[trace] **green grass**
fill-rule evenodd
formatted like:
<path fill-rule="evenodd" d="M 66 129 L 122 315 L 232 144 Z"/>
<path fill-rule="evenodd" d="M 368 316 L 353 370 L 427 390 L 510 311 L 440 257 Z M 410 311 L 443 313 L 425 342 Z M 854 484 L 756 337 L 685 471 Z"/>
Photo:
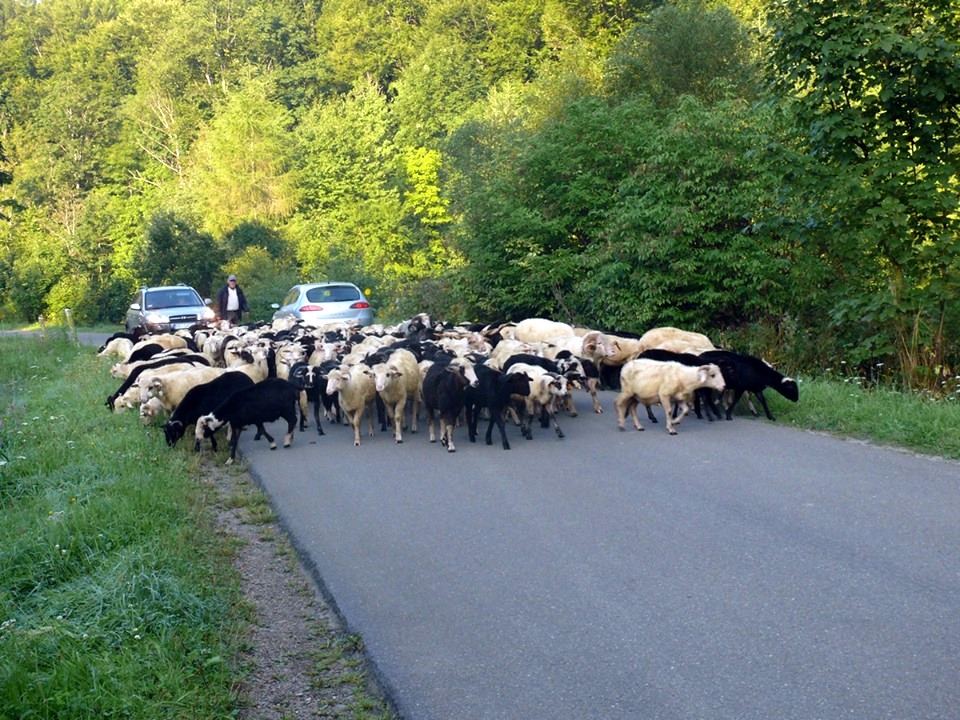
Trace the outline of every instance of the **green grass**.
<path fill-rule="evenodd" d="M 228 542 L 216 535 L 206 512 L 207 491 L 191 477 L 188 453 L 170 452 L 159 433 L 147 432 L 128 416 L 109 414 L 102 403 L 117 383 L 108 377 L 92 350 L 52 337 L 0 339 L 0 717 L 75 718 L 106 717 L 153 718 L 223 718 L 236 716 L 235 659 L 242 630 L 240 584 L 230 567 Z"/>
<path fill-rule="evenodd" d="M 798 403 L 791 403 L 771 390 L 765 391 L 764 395 L 779 423 L 869 441 L 874 443 L 952 459 L 960 459 L 960 377 L 947 382 L 936 396 L 906 392 L 888 388 L 872 386 L 863 378 L 849 377 L 804 378 L 799 377 L 800 398 Z M 758 411 L 762 412 L 759 403 L 754 403 Z"/>

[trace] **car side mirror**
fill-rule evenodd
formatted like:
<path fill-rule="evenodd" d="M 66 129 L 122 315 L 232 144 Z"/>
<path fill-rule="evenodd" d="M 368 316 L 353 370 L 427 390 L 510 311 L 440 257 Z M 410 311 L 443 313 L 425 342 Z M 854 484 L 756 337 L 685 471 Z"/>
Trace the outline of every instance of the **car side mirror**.
<path fill-rule="evenodd" d="M 204 298 L 203 302 L 204 302 L 205 305 L 211 305 L 213 301 L 209 298 Z"/>
<path fill-rule="evenodd" d="M 140 311 L 141 307 L 139 303 L 132 303 L 130 306 L 130 310 L 136 311 Z"/>

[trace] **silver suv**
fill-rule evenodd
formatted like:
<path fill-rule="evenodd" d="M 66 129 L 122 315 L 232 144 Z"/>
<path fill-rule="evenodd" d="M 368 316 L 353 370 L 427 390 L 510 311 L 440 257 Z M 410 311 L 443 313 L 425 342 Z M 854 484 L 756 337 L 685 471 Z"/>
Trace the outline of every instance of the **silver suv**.
<path fill-rule="evenodd" d="M 151 333 L 168 332 L 191 327 L 195 325 L 205 325 L 215 319 L 215 313 L 209 306 L 211 299 L 202 299 L 195 289 L 187 285 L 142 287 L 137 293 L 126 315 L 126 331 L 131 332 L 138 327 L 142 327 Z"/>

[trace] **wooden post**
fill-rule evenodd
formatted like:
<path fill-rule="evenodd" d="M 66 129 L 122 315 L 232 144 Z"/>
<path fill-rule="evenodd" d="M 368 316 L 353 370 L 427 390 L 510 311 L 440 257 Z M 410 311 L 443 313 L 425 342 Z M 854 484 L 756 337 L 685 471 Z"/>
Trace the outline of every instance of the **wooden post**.
<path fill-rule="evenodd" d="M 40 326 L 41 339 L 46 339 L 46 335 L 45 322 L 43 315 L 39 315 L 37 319 Z"/>
<path fill-rule="evenodd" d="M 72 339 L 74 343 L 78 343 L 78 339 L 76 330 L 74 325 L 72 316 L 72 312 L 70 308 L 65 308 L 64 311 L 68 329 L 68 338 Z"/>

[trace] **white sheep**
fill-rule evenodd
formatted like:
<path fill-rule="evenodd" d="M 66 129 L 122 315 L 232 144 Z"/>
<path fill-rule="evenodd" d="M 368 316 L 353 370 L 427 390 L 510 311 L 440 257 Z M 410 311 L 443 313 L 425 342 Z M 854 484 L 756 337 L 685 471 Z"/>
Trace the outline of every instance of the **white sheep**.
<path fill-rule="evenodd" d="M 618 428 L 624 430 L 626 414 L 629 410 L 636 430 L 644 430 L 637 415 L 637 405 L 641 403 L 648 407 L 655 404 L 661 404 L 664 410 L 667 432 L 672 435 L 678 434 L 674 426 L 689 412 L 688 400 L 698 388 L 712 388 L 722 392 L 725 387 L 723 377 L 718 366 L 714 364 L 706 364 L 698 367 L 641 358 L 629 361 L 622 368 L 620 378 L 621 390 L 615 401 Z M 680 413 L 676 419 L 672 418 L 674 401 L 679 403 Z"/>
<path fill-rule="evenodd" d="M 197 385 L 203 384 L 214 379 L 223 373 L 225 369 L 201 366 L 189 369 L 155 376 L 150 380 L 146 390 L 147 399 L 158 399 L 167 412 L 172 413 L 180 403 L 189 390 Z M 141 409 L 146 402 L 142 401 Z"/>
<path fill-rule="evenodd" d="M 122 362 L 126 361 L 132 351 L 134 344 L 129 338 L 118 337 L 110 340 L 98 354 L 107 357 L 116 357 Z"/>
<path fill-rule="evenodd" d="M 525 342 L 548 342 L 555 338 L 562 337 L 568 337 L 574 335 L 574 331 L 571 325 L 542 318 L 528 318 L 517 323 L 512 332 L 512 338 Z"/>
<path fill-rule="evenodd" d="M 360 428 L 365 411 L 369 419 L 369 437 L 374 435 L 373 405 L 376 395 L 376 388 L 372 370 L 366 365 L 360 363 L 352 366 L 343 365 L 328 374 L 326 391 L 329 396 L 339 392 L 339 403 L 342 411 L 354 430 L 354 445 L 360 447 Z"/>
<path fill-rule="evenodd" d="M 525 420 L 517 417 L 523 435 L 528 439 L 532 438 L 530 424 L 533 417 L 541 417 L 541 427 L 547 427 L 546 418 L 551 420 L 558 438 L 563 438 L 564 435 L 556 419 L 556 406 L 558 401 L 564 399 L 569 392 L 566 378 L 536 365 L 525 363 L 516 363 L 508 367 L 507 374 L 521 373 L 530 378 L 530 390 L 528 395 L 517 398 L 518 402 L 522 400 Z"/>
<path fill-rule="evenodd" d="M 162 413 L 167 411 L 160 399 L 156 397 L 150 397 L 148 401 L 140 405 L 139 413 L 141 422 L 144 426 L 152 424 L 157 417 Z"/>
<path fill-rule="evenodd" d="M 416 357 L 410 350 L 399 348 L 392 353 L 386 363 L 379 363 L 371 368 L 374 374 L 376 391 L 384 403 L 387 415 L 393 422 L 396 443 L 402 443 L 402 427 L 404 426 L 407 401 L 411 400 L 412 408 L 411 432 L 417 433 L 417 418 L 419 410 L 421 377 Z"/>
<path fill-rule="evenodd" d="M 682 330 L 674 327 L 665 326 L 650 329 L 639 338 L 640 352 L 654 348 L 667 349 L 676 352 L 685 351 L 673 349 L 681 343 L 694 348 L 701 348 L 705 350 L 714 349 L 714 345 L 708 337 L 700 333 Z"/>

